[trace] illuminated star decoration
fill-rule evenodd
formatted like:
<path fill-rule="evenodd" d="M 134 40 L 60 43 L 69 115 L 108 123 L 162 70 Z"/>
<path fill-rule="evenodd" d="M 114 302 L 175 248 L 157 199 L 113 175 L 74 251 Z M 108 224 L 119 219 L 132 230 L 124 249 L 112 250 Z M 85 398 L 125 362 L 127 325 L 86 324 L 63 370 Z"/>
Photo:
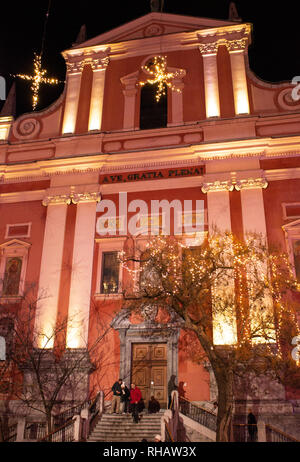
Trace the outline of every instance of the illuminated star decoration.
<path fill-rule="evenodd" d="M 33 110 L 35 110 L 37 106 L 39 98 L 39 93 L 40 87 L 42 83 L 46 84 L 55 85 L 59 83 L 59 79 L 51 78 L 44 77 L 48 70 L 42 69 L 41 62 L 41 55 L 34 53 L 34 75 L 18 74 L 16 76 L 23 79 L 32 81 L 31 89 L 33 93 L 32 104 Z"/>
<path fill-rule="evenodd" d="M 181 92 L 181 90 L 175 87 L 172 81 L 179 73 L 177 72 L 167 72 L 167 60 L 166 56 L 156 56 L 141 68 L 153 76 L 153 79 L 149 79 L 145 81 L 140 81 L 138 85 L 143 86 L 147 83 L 153 85 L 157 84 L 157 89 L 155 97 L 156 101 L 159 102 L 160 98 L 166 94 L 166 86 L 170 88 L 174 91 Z"/>

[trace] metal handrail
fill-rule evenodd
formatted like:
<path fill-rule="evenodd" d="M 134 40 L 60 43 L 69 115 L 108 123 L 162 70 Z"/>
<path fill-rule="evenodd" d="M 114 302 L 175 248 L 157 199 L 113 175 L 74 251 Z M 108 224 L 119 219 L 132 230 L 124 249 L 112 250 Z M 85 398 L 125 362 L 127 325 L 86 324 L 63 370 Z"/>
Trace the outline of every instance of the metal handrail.
<path fill-rule="evenodd" d="M 195 421 L 208 428 L 211 430 L 216 431 L 217 427 L 217 418 L 216 414 L 209 410 L 204 408 L 197 404 L 193 403 L 186 398 L 180 397 L 179 400 L 179 411 L 183 414 Z"/>
<path fill-rule="evenodd" d="M 26 424 L 24 430 L 24 439 L 27 440 L 35 440 L 40 438 L 39 433 L 45 434 L 46 432 L 46 423 L 44 422 L 30 422 Z M 35 430 L 36 430 L 36 436 L 35 436 L 31 438 L 30 432 L 32 428 Z"/>
<path fill-rule="evenodd" d="M 74 426 L 74 422 L 72 419 L 71 421 L 69 420 L 63 425 L 46 435 L 42 438 L 38 440 L 38 442 L 42 442 L 47 441 L 50 437 L 52 441 L 52 436 L 56 434 L 69 427 L 70 426 Z M 71 441 L 72 441 L 75 439 L 73 438 Z"/>
<path fill-rule="evenodd" d="M 271 441 L 273 441 L 272 436 L 272 434 L 275 434 L 279 440 L 283 442 L 300 442 L 300 440 L 299 440 L 292 436 L 287 434 L 284 432 L 276 428 L 269 424 L 266 424 L 266 428 L 267 438 L 269 434 L 270 436 L 271 434 Z"/>
<path fill-rule="evenodd" d="M 4 436 L 3 442 L 12 442 L 16 441 L 17 433 L 17 424 L 12 424 L 14 425 L 9 426 L 7 430 L 3 433 L 5 433 L 5 438 Z"/>
<path fill-rule="evenodd" d="M 164 440 L 167 442 L 174 442 L 174 437 L 173 439 L 172 433 L 167 423 L 165 421 L 166 436 L 167 436 L 169 437 Z"/>

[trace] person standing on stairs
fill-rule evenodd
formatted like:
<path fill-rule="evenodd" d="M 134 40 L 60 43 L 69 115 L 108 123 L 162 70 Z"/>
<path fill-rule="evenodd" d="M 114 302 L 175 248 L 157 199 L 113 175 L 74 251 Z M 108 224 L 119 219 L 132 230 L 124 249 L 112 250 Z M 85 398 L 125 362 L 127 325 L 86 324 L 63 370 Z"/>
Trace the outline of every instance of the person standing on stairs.
<path fill-rule="evenodd" d="M 112 414 L 116 412 L 118 415 L 120 412 L 120 404 L 122 389 L 121 390 L 122 379 L 120 378 L 119 380 L 115 382 L 113 386 L 112 385 L 113 396 L 111 404 L 110 414 Z"/>
<path fill-rule="evenodd" d="M 121 403 L 120 412 L 124 414 L 126 413 L 130 413 L 129 412 L 130 392 L 128 388 L 125 383 L 124 381 L 121 385 Z"/>
<path fill-rule="evenodd" d="M 137 423 L 139 422 L 138 405 L 142 397 L 142 395 L 140 389 L 133 383 L 131 384 L 130 397 L 130 401 L 133 419 L 134 422 Z"/>

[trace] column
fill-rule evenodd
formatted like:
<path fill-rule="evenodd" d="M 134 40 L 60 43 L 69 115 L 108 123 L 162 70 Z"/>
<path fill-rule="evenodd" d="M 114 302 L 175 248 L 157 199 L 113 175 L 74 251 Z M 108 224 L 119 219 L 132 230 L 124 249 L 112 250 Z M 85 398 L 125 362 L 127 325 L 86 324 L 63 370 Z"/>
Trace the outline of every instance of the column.
<path fill-rule="evenodd" d="M 266 188 L 268 184 L 265 178 L 261 176 L 261 172 L 257 171 L 260 176 L 237 180 L 235 187 L 241 194 L 242 218 L 245 241 L 248 233 L 256 233 L 261 236 L 263 244 L 267 244 L 267 232 L 264 205 L 263 194 L 262 189 Z M 252 282 L 251 271 L 251 266 L 248 265 L 247 280 L 249 300 L 251 327 L 259 331 L 264 315 L 267 317 L 273 314 L 273 302 L 269 292 L 266 290 L 263 297 L 265 308 L 263 313 L 261 300 L 256 300 L 255 297 L 250 298 L 252 292 L 251 288 L 255 282 Z M 263 279 L 265 274 L 267 276 L 267 265 L 263 262 L 253 262 L 253 271 L 257 270 L 259 264 L 261 278 Z M 268 329 L 268 335 L 276 341 L 276 334 L 274 330 Z M 263 343 L 266 341 L 263 335 L 261 337 L 257 336 L 256 343 Z"/>
<path fill-rule="evenodd" d="M 102 120 L 103 107 L 104 93 L 105 79 L 106 69 L 110 59 L 106 56 L 102 58 L 94 59 L 91 64 L 93 72 L 92 90 L 91 95 L 90 108 L 88 130 L 101 130 Z"/>
<path fill-rule="evenodd" d="M 222 285 L 221 275 L 218 281 L 218 286 L 212 287 L 212 306 L 213 328 L 213 341 L 215 345 L 230 345 L 236 343 L 237 339 L 237 331 L 235 307 L 235 292 L 234 275 L 232 270 L 228 270 L 226 274 L 224 272 L 224 284 Z M 202 187 L 202 192 L 207 194 L 209 234 L 213 234 L 214 230 L 223 233 L 227 231 L 231 232 L 231 222 L 229 192 L 235 188 L 230 180 L 205 182 Z M 232 305 L 229 306 L 228 300 L 232 300 Z M 224 307 L 222 304 L 223 299 L 226 301 Z"/>
<path fill-rule="evenodd" d="M 186 74 L 186 71 L 181 69 L 176 69 L 170 68 L 171 71 L 175 73 L 176 77 L 172 81 L 173 88 L 172 89 L 172 119 L 170 124 L 167 124 L 170 126 L 183 124 L 183 91 L 184 87 L 183 78 Z"/>
<path fill-rule="evenodd" d="M 260 176 L 256 178 L 241 179 L 237 181 L 235 188 L 240 191 L 241 195 L 242 215 L 244 234 L 251 233 L 260 233 L 265 239 L 267 234 L 264 205 L 262 188 L 263 189 L 267 188 L 268 184 L 265 178 Z"/>
<path fill-rule="evenodd" d="M 136 98 L 138 90 L 137 89 L 138 76 L 138 72 L 136 72 L 125 76 L 120 79 L 122 84 L 124 87 L 123 91 L 124 99 L 124 108 L 123 127 L 124 129 L 131 130 L 135 129 L 135 124 L 136 102 Z"/>
<path fill-rule="evenodd" d="M 91 288 L 94 247 L 95 228 L 96 216 L 96 205 L 100 198 L 100 193 L 98 191 L 88 193 L 74 194 L 72 201 L 77 204 L 77 210 L 75 228 L 71 283 L 68 315 L 67 338 L 66 344 L 67 348 L 86 348 L 88 339 L 89 315 L 90 306 Z"/>
<path fill-rule="evenodd" d="M 234 96 L 235 112 L 236 115 L 243 114 L 249 114 L 250 110 L 249 106 L 249 102 L 247 82 L 245 66 L 245 59 L 244 54 L 247 42 L 246 38 L 238 40 L 228 41 L 225 43 L 230 54 L 231 67 L 233 87 Z"/>
<path fill-rule="evenodd" d="M 65 103 L 62 131 L 63 134 L 74 133 L 75 129 L 77 116 L 78 106 L 80 91 L 81 79 L 84 62 L 79 62 L 77 63 L 67 63 L 67 89 Z"/>
<path fill-rule="evenodd" d="M 43 201 L 43 205 L 48 207 L 47 211 L 41 264 L 35 324 L 35 333 L 37 337 L 35 341 L 37 347 L 42 348 L 53 348 L 55 334 L 61 272 L 66 220 L 67 210 L 67 206 L 70 202 L 69 196 L 59 195 L 57 196 L 46 196 Z"/>
<path fill-rule="evenodd" d="M 220 117 L 219 89 L 218 84 L 217 57 L 218 43 L 213 42 L 215 43 L 200 44 L 199 49 L 203 57 L 204 69 L 205 100 L 206 108 L 206 117 Z"/>

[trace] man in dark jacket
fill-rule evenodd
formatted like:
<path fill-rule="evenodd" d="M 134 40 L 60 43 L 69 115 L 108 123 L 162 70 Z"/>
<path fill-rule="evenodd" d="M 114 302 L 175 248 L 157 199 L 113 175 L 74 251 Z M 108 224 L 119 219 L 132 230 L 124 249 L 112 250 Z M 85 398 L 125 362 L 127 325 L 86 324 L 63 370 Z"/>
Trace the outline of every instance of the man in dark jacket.
<path fill-rule="evenodd" d="M 151 396 L 151 398 L 149 402 L 148 408 L 148 412 L 151 413 L 156 413 L 160 411 L 160 403 L 156 400 L 154 396 Z"/>
<path fill-rule="evenodd" d="M 257 422 L 256 418 L 252 412 L 251 408 L 250 410 L 249 408 L 248 419 L 247 417 L 249 440 L 251 442 L 255 442 L 257 439 L 257 433 L 258 431 L 257 426 Z"/>
<path fill-rule="evenodd" d="M 113 395 L 111 406 L 110 414 L 115 413 L 115 411 L 118 415 L 120 412 L 120 403 L 122 390 L 121 388 L 122 380 L 121 378 L 117 381 L 116 381 L 112 387 Z"/>

